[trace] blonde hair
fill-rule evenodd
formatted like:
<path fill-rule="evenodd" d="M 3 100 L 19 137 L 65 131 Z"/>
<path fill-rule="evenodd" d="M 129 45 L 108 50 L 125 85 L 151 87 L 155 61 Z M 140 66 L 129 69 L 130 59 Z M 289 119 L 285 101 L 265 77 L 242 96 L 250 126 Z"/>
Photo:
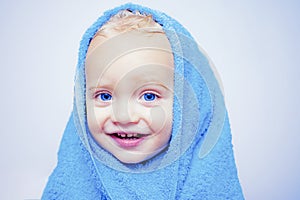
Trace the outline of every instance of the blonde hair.
<path fill-rule="evenodd" d="M 136 30 L 145 33 L 160 33 L 164 34 L 164 32 L 162 28 L 158 23 L 153 20 L 152 15 L 141 14 L 139 11 L 132 12 L 128 10 L 121 10 L 115 15 L 110 18 L 97 32 L 94 36 L 89 45 L 87 56 L 91 52 L 100 44 L 108 38 L 113 37 L 121 33 L 123 33 Z"/>
<path fill-rule="evenodd" d="M 141 14 L 139 11 L 132 12 L 128 10 L 121 10 L 115 15 L 110 18 L 98 31 L 95 35 L 94 37 L 98 36 L 109 37 L 111 33 L 121 33 L 134 30 L 138 30 L 153 33 L 164 33 L 161 26 L 156 22 L 153 20 L 152 15 Z"/>

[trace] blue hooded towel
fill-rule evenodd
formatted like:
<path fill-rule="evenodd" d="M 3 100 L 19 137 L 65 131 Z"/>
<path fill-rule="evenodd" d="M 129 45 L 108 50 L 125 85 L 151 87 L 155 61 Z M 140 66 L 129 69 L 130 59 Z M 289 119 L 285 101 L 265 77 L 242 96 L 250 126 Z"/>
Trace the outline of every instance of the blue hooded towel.
<path fill-rule="evenodd" d="M 126 4 L 106 12 L 87 30 L 82 39 L 80 46 L 75 81 L 73 110 L 63 136 L 58 154 L 58 161 L 57 166 L 49 178 L 48 182 L 41 199 L 116 199 L 120 200 L 125 199 L 207 199 L 244 199 L 238 178 L 232 148 L 230 127 L 222 93 L 217 80 L 213 72 L 211 63 L 185 28 L 172 18 L 160 12 L 134 4 Z M 121 10 L 138 11 L 143 14 L 151 15 L 155 21 L 162 26 L 171 44 L 175 63 L 174 84 L 173 124 L 171 139 L 166 150 L 145 162 L 137 164 L 123 164 L 112 155 L 97 144 L 90 133 L 87 124 L 85 98 L 85 58 L 91 40 L 100 27 Z"/>

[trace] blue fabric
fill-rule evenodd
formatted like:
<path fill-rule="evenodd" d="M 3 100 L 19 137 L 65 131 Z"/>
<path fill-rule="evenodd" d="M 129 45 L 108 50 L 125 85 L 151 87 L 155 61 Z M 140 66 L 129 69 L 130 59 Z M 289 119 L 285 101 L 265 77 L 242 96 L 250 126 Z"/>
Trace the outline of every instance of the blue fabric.
<path fill-rule="evenodd" d="M 187 30 L 176 21 L 163 13 L 134 4 L 125 4 L 104 13 L 85 33 L 80 45 L 75 81 L 73 110 L 63 136 L 58 154 L 58 161 L 57 166 L 49 178 L 48 182 L 43 194 L 42 199 L 152 199 L 244 199 L 238 178 L 232 148 L 230 127 L 222 93 L 213 72 L 210 62 L 197 45 Z M 144 163 L 127 165 L 120 162 L 108 152 L 103 149 L 94 141 L 89 132 L 87 125 L 85 107 L 85 76 L 84 69 L 86 53 L 90 42 L 97 30 L 113 15 L 124 8 L 133 11 L 137 10 L 142 13 L 151 14 L 156 22 L 161 24 L 172 46 L 175 66 L 175 78 L 172 137 L 168 149 Z"/>

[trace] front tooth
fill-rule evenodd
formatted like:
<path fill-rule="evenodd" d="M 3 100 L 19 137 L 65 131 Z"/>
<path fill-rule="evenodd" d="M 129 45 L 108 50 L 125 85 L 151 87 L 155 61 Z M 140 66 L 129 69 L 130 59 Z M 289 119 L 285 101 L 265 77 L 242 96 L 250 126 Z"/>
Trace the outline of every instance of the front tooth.
<path fill-rule="evenodd" d="M 120 133 L 121 137 L 126 137 L 126 134 L 121 134 Z"/>
<path fill-rule="evenodd" d="M 136 136 L 139 134 L 135 133 L 133 135 L 134 137 L 138 137 Z"/>
<path fill-rule="evenodd" d="M 132 137 L 134 135 L 132 134 L 127 134 L 127 137 Z"/>

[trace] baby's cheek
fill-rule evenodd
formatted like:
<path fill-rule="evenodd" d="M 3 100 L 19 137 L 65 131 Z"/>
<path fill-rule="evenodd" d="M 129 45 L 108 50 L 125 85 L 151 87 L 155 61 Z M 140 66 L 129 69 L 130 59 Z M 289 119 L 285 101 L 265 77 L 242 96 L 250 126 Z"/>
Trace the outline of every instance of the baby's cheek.
<path fill-rule="evenodd" d="M 104 121 L 103 116 L 104 118 L 103 112 L 100 111 L 103 109 L 92 106 L 88 107 L 87 105 L 87 116 L 88 126 L 90 130 L 93 134 L 99 133 L 103 128 L 103 123 Z"/>
<path fill-rule="evenodd" d="M 150 113 L 151 119 L 151 123 L 150 125 L 152 130 L 157 133 L 159 132 L 163 132 L 163 133 L 171 131 L 168 129 L 170 129 L 172 121 L 172 113 L 162 107 L 155 107 L 151 109 Z"/>
<path fill-rule="evenodd" d="M 95 115 L 94 109 L 93 109 L 87 105 L 87 118 L 88 126 L 91 132 L 93 133 L 95 129 L 95 127 L 97 123 L 97 121 Z"/>

